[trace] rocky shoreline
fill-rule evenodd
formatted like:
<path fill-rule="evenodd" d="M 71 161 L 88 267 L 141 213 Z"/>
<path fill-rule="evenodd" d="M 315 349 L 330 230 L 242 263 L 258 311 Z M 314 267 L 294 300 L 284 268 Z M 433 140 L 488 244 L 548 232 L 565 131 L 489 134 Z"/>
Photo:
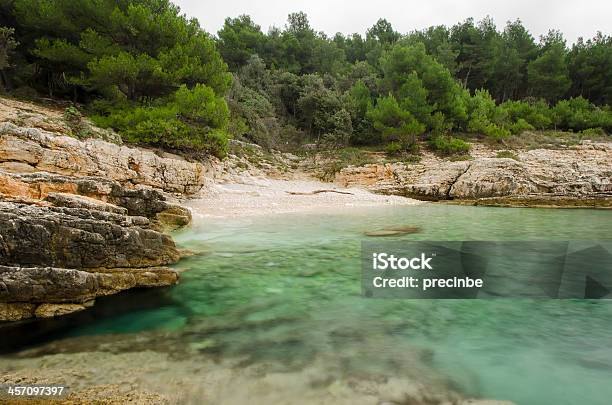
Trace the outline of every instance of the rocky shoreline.
<path fill-rule="evenodd" d="M 69 131 L 53 110 L 3 99 L 1 115 L 4 121 L 0 125 L 0 321 L 17 321 L 33 318 L 47 318 L 82 310 L 94 304 L 96 298 L 132 288 L 168 286 L 178 282 L 178 272 L 166 266 L 178 261 L 181 255 L 167 232 L 191 223 L 191 212 L 177 203 L 178 199 L 199 191 L 205 183 L 205 165 L 188 161 L 176 155 L 129 147 L 98 138 L 81 140 L 65 135 Z"/>
<path fill-rule="evenodd" d="M 345 193 L 311 195 L 319 188 L 331 188 L 311 181 L 314 173 L 304 157 L 280 153 L 270 154 L 253 145 L 236 144 L 240 151 L 221 162 L 213 158 L 195 161 L 163 151 L 124 146 L 116 135 L 85 122 L 92 137 L 85 139 L 74 138 L 60 111 L 0 97 L 0 321 L 14 321 L 55 316 L 82 310 L 94 304 L 95 298 L 132 288 L 172 285 L 178 281 L 178 273 L 169 267 L 182 256 L 167 232 L 189 225 L 192 213 L 181 204 L 190 199 L 189 206 L 198 207 L 197 200 L 214 201 L 219 210 L 229 214 L 237 210 L 257 212 L 289 212 L 306 207 L 356 206 L 399 203 L 401 197 L 475 205 L 552 207 L 612 208 L 612 143 L 584 142 L 566 149 L 538 149 L 518 152 L 515 159 L 498 156 L 498 151 L 479 145 L 473 145 L 472 160 L 454 161 L 425 152 L 419 163 L 380 163 L 346 167 L 335 175 L 335 185 L 351 191 Z M 229 185 L 221 193 L 217 184 Z M 372 196 L 372 192 L 390 197 Z M 234 190 L 232 184 L 242 186 Z"/>
<path fill-rule="evenodd" d="M 452 201 L 456 203 L 476 205 L 526 207 L 612 208 L 612 143 L 596 143 L 586 141 L 573 147 L 559 150 L 549 149 L 538 149 L 518 152 L 516 159 L 496 157 L 494 151 L 478 151 L 473 160 L 459 161 L 442 160 L 429 154 L 421 162 L 412 164 L 398 163 L 379 163 L 356 167 L 346 167 L 336 174 L 335 183 L 344 187 L 363 187 L 375 193 L 404 196 L 429 201 Z"/>

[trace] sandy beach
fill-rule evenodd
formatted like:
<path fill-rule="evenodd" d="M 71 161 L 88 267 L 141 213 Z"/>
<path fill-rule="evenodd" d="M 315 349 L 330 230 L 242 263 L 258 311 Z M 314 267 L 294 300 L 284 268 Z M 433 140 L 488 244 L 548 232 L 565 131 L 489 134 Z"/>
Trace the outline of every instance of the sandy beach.
<path fill-rule="evenodd" d="M 425 202 L 399 196 L 388 196 L 376 194 L 359 188 L 342 188 L 335 185 L 314 180 L 281 180 L 258 178 L 252 178 L 239 183 L 216 183 L 201 192 L 200 198 L 190 200 L 185 203 L 192 211 L 194 216 L 213 217 L 223 217 L 246 216 L 293 213 L 321 210 L 331 210 L 358 207 L 368 207 L 390 205 L 417 205 Z"/>

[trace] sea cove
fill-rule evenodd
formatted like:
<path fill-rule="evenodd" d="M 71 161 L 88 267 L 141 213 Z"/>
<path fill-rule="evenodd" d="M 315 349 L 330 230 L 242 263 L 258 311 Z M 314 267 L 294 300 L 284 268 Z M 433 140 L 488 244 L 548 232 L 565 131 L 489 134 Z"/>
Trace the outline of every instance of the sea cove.
<path fill-rule="evenodd" d="M 296 391 L 305 398 L 338 398 L 331 388 L 349 380 L 361 385 L 367 383 L 393 397 L 387 382 L 398 379 L 409 385 L 438 387 L 439 393 L 451 389 L 469 397 L 511 400 L 519 404 L 545 404 L 605 403 L 612 393 L 609 383 L 612 359 L 607 330 L 612 319 L 612 304 L 608 301 L 527 300 L 369 300 L 360 295 L 359 251 L 364 231 L 400 224 L 422 226 L 422 233 L 398 237 L 425 240 L 502 239 L 512 240 L 608 238 L 612 219 L 610 211 L 467 207 L 428 204 L 415 206 L 356 208 L 325 214 L 317 213 L 248 217 L 196 219 L 192 228 L 174 235 L 179 246 L 193 251 L 194 255 L 180 262 L 181 282 L 157 298 L 159 306 L 130 310 L 115 306 L 112 300 L 100 307 L 99 319 L 79 320 L 53 341 L 39 347 L 38 355 L 16 361 L 6 357 L 0 364 L 25 369 L 53 361 L 45 346 L 57 351 L 68 364 L 93 350 L 88 342 L 104 342 L 94 350 L 113 353 L 112 364 L 93 356 L 90 367 L 131 370 L 133 357 L 145 349 L 161 355 L 168 352 L 171 359 L 164 362 L 170 373 L 182 376 L 183 383 L 169 379 L 164 385 L 166 394 L 189 401 L 198 393 L 197 382 L 220 377 L 207 364 L 209 358 L 237 360 L 224 373 L 253 368 L 290 377 L 293 385 L 276 387 L 278 398 L 265 391 L 246 392 L 238 389 L 232 399 L 257 403 L 269 401 L 302 403 L 294 398 Z M 132 372 L 142 387 L 150 389 L 162 371 Z M 354 385 L 343 397 L 356 403 L 369 403 Z M 223 395 L 221 388 L 209 387 L 205 399 Z M 312 373 L 326 376 L 325 383 L 312 384 Z M 188 353 L 188 364 L 200 364 L 200 371 L 189 368 L 181 358 Z M 252 376 L 249 384 L 262 384 L 258 376 Z M 187 378 L 181 368 L 192 370 Z M 523 226 L 515 226 L 519 217 Z"/>
<path fill-rule="evenodd" d="M 612 41 L 609 30 L 612 5 L 602 1 L 526 3 L 476 2 L 451 8 L 446 0 L 426 2 L 256 2 L 202 2 L 182 0 L 8 0 L 0 2 L 0 404 L 279 405 L 610 405 L 612 398 Z"/>

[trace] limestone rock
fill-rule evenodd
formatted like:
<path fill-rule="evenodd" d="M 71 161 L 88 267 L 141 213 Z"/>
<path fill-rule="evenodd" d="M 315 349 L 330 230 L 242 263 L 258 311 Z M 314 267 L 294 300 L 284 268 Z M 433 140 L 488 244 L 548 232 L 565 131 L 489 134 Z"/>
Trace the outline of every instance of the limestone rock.
<path fill-rule="evenodd" d="M 0 302 L 21 302 L 36 303 L 49 302 L 53 303 L 70 302 L 82 303 L 95 297 L 99 288 L 98 278 L 93 274 L 88 272 L 72 269 L 40 267 L 0 266 Z"/>
<path fill-rule="evenodd" d="M 34 316 L 34 312 L 36 308 L 36 304 L 23 302 L 12 303 L 0 302 L 0 321 L 17 321 L 30 318 Z"/>
<path fill-rule="evenodd" d="M 180 255 L 171 238 L 150 228 L 151 224 L 147 218 L 126 216 L 127 209 L 114 206 L 72 195 L 67 196 L 50 193 L 51 200 L 66 198 L 66 206 L 46 206 L 0 201 L 0 304 L 0 320 L 18 320 L 33 317 L 52 317 L 84 309 L 87 303 L 98 296 L 113 294 L 126 289 L 138 287 L 155 287 L 175 284 L 178 279 L 177 272 L 163 266 L 176 262 Z"/>
<path fill-rule="evenodd" d="M 49 304 L 45 303 L 38 306 L 33 314 L 38 318 L 49 318 L 63 315 L 84 310 L 89 306 L 93 304 L 89 305 L 68 303 L 66 304 Z"/>
<path fill-rule="evenodd" d="M 54 192 L 48 194 L 45 200 L 50 202 L 53 205 L 57 207 L 82 208 L 90 210 L 94 210 L 124 215 L 128 215 L 128 210 L 124 208 L 89 197 L 66 193 L 52 193 Z"/>
<path fill-rule="evenodd" d="M 200 163 L 189 162 L 179 156 L 166 153 L 161 157 L 152 151 L 113 144 L 99 139 L 80 140 L 38 128 L 29 128 L 21 127 L 9 122 L 5 122 L 0 125 L 0 164 L 7 165 L 13 171 L 18 163 L 20 172 L 28 172 L 23 169 L 25 164 L 38 171 L 81 177 L 86 176 L 99 176 L 125 183 L 150 186 L 169 192 L 191 194 L 196 192 L 204 185 L 206 168 Z"/>
<path fill-rule="evenodd" d="M 335 182 L 343 186 L 363 186 L 376 193 L 400 195 L 427 200 L 459 199 L 464 200 L 487 199 L 506 197 L 520 197 L 524 199 L 540 199 L 547 196 L 556 196 L 551 201 L 562 202 L 564 196 L 571 200 L 582 199 L 604 201 L 604 207 L 608 200 L 612 199 L 612 143 L 585 142 L 575 147 L 561 150 L 541 149 L 519 152 L 517 160 L 506 158 L 497 158 L 480 156 L 470 161 L 460 161 L 456 162 L 430 157 L 415 164 L 392 163 L 382 164 L 371 164 L 360 167 L 348 167 L 341 170 L 335 177 Z"/>
<path fill-rule="evenodd" d="M 0 98 L 0 230 L 0 320 L 19 320 L 34 317 L 53 317 L 85 309 L 97 297 L 136 287 L 157 287 L 175 284 L 178 280 L 177 272 L 165 266 L 177 261 L 180 255 L 170 236 L 160 232 L 166 229 L 175 229 L 191 223 L 191 212 L 175 203 L 176 197 L 172 193 L 191 194 L 200 190 L 205 181 L 206 167 L 173 154 L 120 145 L 115 134 L 96 128 L 86 123 L 97 138 L 81 140 L 68 136 L 72 131 L 63 118 L 62 110 L 42 107 Z"/>
<path fill-rule="evenodd" d="M 140 217 L 130 217 L 108 212 L 88 210 L 81 208 L 53 207 L 40 207 L 30 205 L 0 202 L 0 264 L 8 265 L 13 264 L 62 267 L 69 268 L 93 268 L 140 267 L 161 266 L 176 262 L 180 257 L 172 239 L 168 236 L 148 228 L 148 219 Z"/>
<path fill-rule="evenodd" d="M 519 195 L 536 192 L 537 188 L 530 179 L 528 173 L 525 168 L 524 164 L 508 158 L 484 158 L 470 162 L 464 173 L 458 177 L 449 190 L 448 196 L 452 198 L 461 198 L 459 199 L 494 197 L 498 196 Z"/>
<path fill-rule="evenodd" d="M 401 184 L 405 184 L 402 194 L 411 197 L 420 197 L 424 199 L 433 200 L 444 199 L 448 198 L 451 189 L 453 185 L 470 167 L 468 162 L 447 162 L 437 167 L 427 168 L 412 181 L 403 180 L 407 177 L 400 175 L 399 177 Z M 410 179 L 411 175 L 406 178 Z"/>
<path fill-rule="evenodd" d="M 35 317 L 52 317 L 83 310 L 92 305 L 94 297 L 109 295 L 132 288 L 143 288 L 167 286 L 175 284 L 178 280 L 178 275 L 176 271 L 166 267 L 95 269 L 87 271 L 59 268 L 39 267 L 0 266 L 0 321 L 15 321 Z"/>
<path fill-rule="evenodd" d="M 168 229 L 172 230 L 187 225 L 191 222 L 191 214 L 189 210 L 176 204 L 169 202 L 165 194 L 149 187 L 144 187 L 133 189 L 128 188 L 115 181 L 99 177 L 71 177 L 47 173 L 16 174 L 0 171 L 0 195 L 30 199 L 40 199 L 45 200 L 56 206 L 92 209 L 102 211 L 146 217 L 152 220 L 157 229 Z"/>
<path fill-rule="evenodd" d="M 152 267 L 148 268 L 124 268 L 102 269 L 97 269 L 95 273 L 98 283 L 99 288 L 98 295 L 109 295 L 127 289 L 145 287 L 145 288 L 166 286 L 176 284 L 178 280 L 178 275 L 175 270 L 164 267 Z"/>

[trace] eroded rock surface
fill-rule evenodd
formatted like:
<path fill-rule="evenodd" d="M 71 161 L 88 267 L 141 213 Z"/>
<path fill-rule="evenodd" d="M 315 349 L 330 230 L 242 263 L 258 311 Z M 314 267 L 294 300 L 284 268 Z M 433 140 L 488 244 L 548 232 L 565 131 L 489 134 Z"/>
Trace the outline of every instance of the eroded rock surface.
<path fill-rule="evenodd" d="M 450 199 L 473 200 L 489 198 L 516 197 L 539 199 L 550 197 L 551 205 L 560 204 L 564 199 L 584 199 L 601 201 L 603 206 L 608 206 L 612 196 L 612 143 L 599 143 L 585 142 L 575 147 L 562 150 L 540 149 L 520 152 L 517 160 L 507 158 L 479 157 L 472 160 L 455 162 L 438 159 L 428 159 L 416 164 L 391 163 L 385 164 L 372 164 L 359 167 L 344 168 L 336 175 L 335 182 L 343 186 L 364 186 L 372 191 L 384 194 L 402 195 L 426 200 L 445 200 Z"/>
<path fill-rule="evenodd" d="M 133 217 L 102 211 L 80 208 L 52 207 L 0 202 L 0 264 L 36 265 L 75 268 L 88 268 L 145 267 L 165 265 L 177 261 L 179 257 L 173 241 L 169 236 L 149 228 L 149 221 L 143 217 Z"/>
<path fill-rule="evenodd" d="M 191 212 L 176 203 L 180 197 L 198 192 L 205 183 L 206 166 L 169 153 L 121 145 L 120 139 L 114 133 L 94 127 L 88 122 L 93 138 L 77 139 L 61 110 L 0 98 L 0 320 L 16 321 L 33 317 L 52 317 L 86 309 L 94 303 L 95 298 L 135 287 L 153 287 L 175 284 L 179 278 L 176 272 L 166 266 L 179 260 L 179 254 L 170 236 L 162 232 L 188 225 L 191 220 Z"/>
<path fill-rule="evenodd" d="M 39 171 L 72 176 L 100 176 L 120 182 L 150 186 L 169 192 L 191 194 L 199 191 L 205 183 L 205 167 L 200 163 L 187 161 L 177 155 L 167 154 L 160 156 L 152 151 L 119 145 L 97 139 L 82 140 L 37 128 L 22 127 L 9 122 L 0 123 L 0 169 L 13 172 L 24 173 Z"/>
<path fill-rule="evenodd" d="M 191 220 L 191 214 L 189 210 L 175 203 L 169 202 L 165 194 L 155 189 L 144 186 L 137 188 L 128 188 L 116 181 L 100 177 L 72 177 L 40 172 L 36 173 L 22 174 L 11 173 L 0 170 L 0 195 L 5 197 L 30 199 L 46 201 L 56 206 L 75 208 L 93 209 L 99 211 L 104 211 L 133 216 L 141 216 L 150 219 L 154 228 L 159 229 L 175 229 L 189 224 Z"/>
<path fill-rule="evenodd" d="M 32 317 L 50 317 L 84 309 L 92 304 L 95 297 L 111 294 L 134 287 L 150 287 L 174 284 L 178 280 L 177 272 L 164 266 L 178 261 L 179 254 L 171 238 L 167 235 L 151 229 L 148 218 L 128 216 L 120 213 L 86 208 L 45 206 L 0 201 L 0 303 L 0 320 L 17 320 Z"/>

